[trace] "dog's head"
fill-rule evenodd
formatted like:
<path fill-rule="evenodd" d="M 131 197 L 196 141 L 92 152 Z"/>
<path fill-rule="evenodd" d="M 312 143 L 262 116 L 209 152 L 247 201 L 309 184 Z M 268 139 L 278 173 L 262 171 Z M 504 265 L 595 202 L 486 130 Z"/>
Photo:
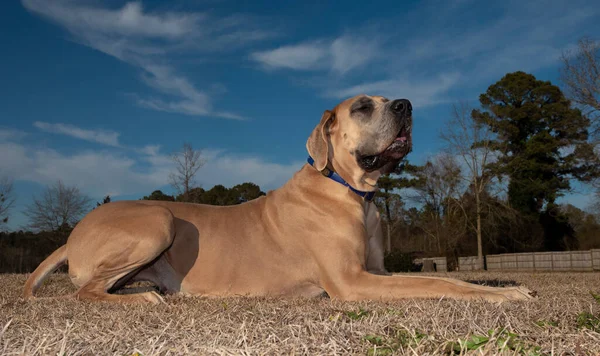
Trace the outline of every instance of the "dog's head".
<path fill-rule="evenodd" d="M 328 166 L 355 188 L 364 191 L 373 191 L 380 175 L 389 173 L 395 170 L 400 162 L 412 149 L 412 107 L 410 102 L 405 99 L 392 100 L 379 96 L 359 95 L 341 102 L 334 109 L 325 111 L 320 121 L 308 139 L 306 146 L 309 153 L 313 158 L 316 169 L 321 170 Z"/>

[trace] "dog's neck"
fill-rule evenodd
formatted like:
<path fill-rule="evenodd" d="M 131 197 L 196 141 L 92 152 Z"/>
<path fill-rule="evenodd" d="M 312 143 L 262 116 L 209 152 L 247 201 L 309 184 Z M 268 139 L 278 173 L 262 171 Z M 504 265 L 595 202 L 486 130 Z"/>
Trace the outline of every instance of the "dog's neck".
<path fill-rule="evenodd" d="M 359 190 L 354 188 L 332 169 L 327 167 L 321 171 L 322 175 L 334 181 L 347 187 L 356 194 L 362 197 L 365 201 L 370 202 L 374 197 L 375 191 L 368 192 Z M 310 156 L 308 156 L 307 162 L 314 167 L 314 159 Z"/>

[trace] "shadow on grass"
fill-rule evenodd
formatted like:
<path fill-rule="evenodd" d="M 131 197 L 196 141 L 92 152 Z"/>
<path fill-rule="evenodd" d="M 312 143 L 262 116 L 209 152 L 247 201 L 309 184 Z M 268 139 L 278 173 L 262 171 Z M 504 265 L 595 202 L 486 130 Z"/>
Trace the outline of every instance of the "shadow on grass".
<path fill-rule="evenodd" d="M 491 279 L 487 280 L 479 279 L 477 280 L 465 280 L 465 282 L 481 285 L 485 286 L 496 287 L 506 287 L 519 286 L 520 284 L 513 280 L 505 280 Z"/>
<path fill-rule="evenodd" d="M 153 291 L 160 294 L 165 294 L 161 292 L 158 286 L 151 282 L 141 281 L 143 282 L 135 282 L 116 289 L 109 291 L 115 294 L 121 295 L 134 294 L 148 292 Z"/>

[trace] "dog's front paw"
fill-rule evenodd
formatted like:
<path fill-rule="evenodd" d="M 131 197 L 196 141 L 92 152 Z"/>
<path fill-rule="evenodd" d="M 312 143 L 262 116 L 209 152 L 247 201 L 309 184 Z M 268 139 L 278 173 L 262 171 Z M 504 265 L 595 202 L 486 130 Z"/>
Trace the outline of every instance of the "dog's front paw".
<path fill-rule="evenodd" d="M 163 298 L 157 293 L 153 291 L 142 293 L 140 295 L 145 301 L 155 305 L 162 304 L 166 304 Z"/>
<path fill-rule="evenodd" d="M 536 291 L 532 291 L 527 288 L 523 286 L 519 286 L 517 287 L 507 287 L 505 292 L 503 293 L 507 298 L 508 300 L 512 301 L 525 300 L 529 300 L 537 298 L 538 294 Z"/>

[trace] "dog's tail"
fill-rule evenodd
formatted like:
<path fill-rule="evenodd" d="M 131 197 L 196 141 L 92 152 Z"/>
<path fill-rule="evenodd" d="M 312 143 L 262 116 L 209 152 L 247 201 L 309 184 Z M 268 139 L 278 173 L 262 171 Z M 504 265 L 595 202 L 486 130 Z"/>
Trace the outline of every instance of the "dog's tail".
<path fill-rule="evenodd" d="M 66 245 L 63 245 L 56 250 L 40 264 L 28 278 L 24 286 L 23 296 L 26 299 L 32 298 L 35 292 L 41 285 L 43 281 L 49 274 L 53 272 L 65 263 L 67 259 L 67 254 Z"/>

